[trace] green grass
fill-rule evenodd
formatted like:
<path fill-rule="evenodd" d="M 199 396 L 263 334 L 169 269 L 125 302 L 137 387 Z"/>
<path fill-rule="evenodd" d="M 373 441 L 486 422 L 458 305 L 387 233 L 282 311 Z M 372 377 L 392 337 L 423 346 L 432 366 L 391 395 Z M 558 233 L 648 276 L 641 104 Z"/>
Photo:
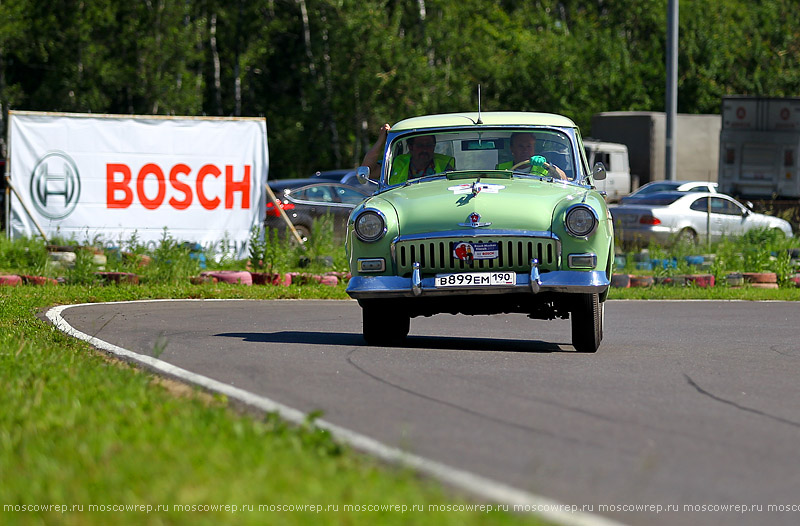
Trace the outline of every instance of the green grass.
<path fill-rule="evenodd" d="M 712 288 L 705 288 L 694 286 L 673 286 L 657 285 L 652 287 L 622 288 L 611 288 L 608 298 L 612 300 L 734 300 L 757 301 L 800 301 L 800 288 L 760 289 L 751 287 L 746 285 L 740 288 L 733 288 L 725 286 L 716 286 Z"/>
<path fill-rule="evenodd" d="M 506 513 L 448 512 L 344 511 L 344 505 L 417 505 L 428 511 L 428 504 L 463 504 L 469 501 L 404 469 L 383 465 L 334 442 L 327 433 L 311 426 L 289 426 L 273 415 L 254 416 L 229 409 L 225 399 L 190 389 L 180 396 L 155 377 L 132 366 L 107 358 L 82 342 L 66 336 L 36 316 L 42 307 L 68 303 L 171 297 L 208 298 L 262 298 L 345 297 L 343 286 L 257 287 L 185 284 L 153 286 L 0 287 L 0 446 L 0 505 L 83 505 L 83 512 L 17 512 L 0 510 L 1 524 L 223 524 L 542 524 L 531 517 Z M 338 511 L 306 512 L 259 512 L 258 506 L 288 504 L 338 505 Z M 168 506 L 169 511 L 89 511 L 89 505 L 107 506 L 134 505 Z M 240 512 L 216 511 L 190 512 L 173 510 L 173 505 L 237 505 Z M 253 505 L 253 511 L 241 511 L 244 505 Z"/>

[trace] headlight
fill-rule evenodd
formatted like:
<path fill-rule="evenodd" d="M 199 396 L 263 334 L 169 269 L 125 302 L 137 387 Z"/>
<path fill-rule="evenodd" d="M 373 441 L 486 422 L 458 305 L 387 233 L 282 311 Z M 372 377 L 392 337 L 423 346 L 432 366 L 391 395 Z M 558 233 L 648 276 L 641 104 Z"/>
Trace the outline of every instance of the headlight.
<path fill-rule="evenodd" d="M 385 221 L 383 215 L 379 211 L 372 209 L 366 209 L 359 214 L 355 219 L 354 224 L 354 230 L 359 239 L 365 242 L 374 242 L 382 238 L 385 234 L 387 230 Z"/>
<path fill-rule="evenodd" d="M 572 236 L 579 237 L 587 237 L 591 235 L 597 227 L 598 223 L 597 215 L 593 209 L 585 205 L 575 205 L 568 210 L 565 217 L 565 226 L 567 230 Z"/>

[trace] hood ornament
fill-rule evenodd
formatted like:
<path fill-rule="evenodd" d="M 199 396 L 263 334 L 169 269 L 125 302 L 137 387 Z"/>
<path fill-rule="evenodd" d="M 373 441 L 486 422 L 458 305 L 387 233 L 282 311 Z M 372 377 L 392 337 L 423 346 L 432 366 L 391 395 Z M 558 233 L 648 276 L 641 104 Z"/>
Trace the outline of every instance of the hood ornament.
<path fill-rule="evenodd" d="M 489 222 L 480 222 L 481 216 L 476 212 L 472 212 L 467 218 L 467 222 L 463 223 L 458 223 L 458 226 L 468 227 L 475 228 L 489 226 L 493 223 Z"/>

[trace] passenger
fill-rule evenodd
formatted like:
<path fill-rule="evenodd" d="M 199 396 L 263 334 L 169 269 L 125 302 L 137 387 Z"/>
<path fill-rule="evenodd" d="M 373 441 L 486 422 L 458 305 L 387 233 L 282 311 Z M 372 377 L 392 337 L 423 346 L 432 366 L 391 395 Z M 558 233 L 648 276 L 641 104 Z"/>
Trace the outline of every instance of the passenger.
<path fill-rule="evenodd" d="M 409 153 L 396 156 L 392 164 L 392 170 L 389 180 L 389 184 L 399 184 L 411 179 L 450 171 L 455 169 L 455 158 L 434 152 L 437 139 L 432 135 L 410 137 L 407 141 Z"/>
<path fill-rule="evenodd" d="M 390 125 L 388 123 L 383 125 L 379 131 L 378 138 L 369 151 L 365 155 L 360 166 L 366 166 L 370 168 L 370 179 L 377 180 L 380 176 L 381 162 Z"/>
<path fill-rule="evenodd" d="M 496 169 L 503 170 L 510 170 L 515 166 L 526 161 L 531 162 L 531 173 L 535 173 L 539 175 L 547 175 L 547 169 L 535 161 L 547 161 L 543 157 L 535 155 L 535 135 L 531 133 L 519 132 L 511 134 L 510 143 L 510 148 L 513 160 L 498 164 Z M 555 170 L 557 176 L 561 179 L 566 180 L 567 178 L 566 173 L 560 168 L 554 164 L 550 164 Z"/>

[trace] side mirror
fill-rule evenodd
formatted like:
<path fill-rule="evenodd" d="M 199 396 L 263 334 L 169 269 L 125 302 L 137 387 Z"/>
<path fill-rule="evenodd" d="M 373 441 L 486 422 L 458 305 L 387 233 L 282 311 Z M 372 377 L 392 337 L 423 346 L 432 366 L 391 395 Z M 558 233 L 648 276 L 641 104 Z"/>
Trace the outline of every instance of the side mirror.
<path fill-rule="evenodd" d="M 606 169 L 602 162 L 596 162 L 591 173 L 592 178 L 596 181 L 598 181 L 606 179 Z"/>
<path fill-rule="evenodd" d="M 357 179 L 360 184 L 366 184 L 370 181 L 369 177 L 370 173 L 370 168 L 367 166 L 359 166 L 356 171 L 356 175 Z"/>

